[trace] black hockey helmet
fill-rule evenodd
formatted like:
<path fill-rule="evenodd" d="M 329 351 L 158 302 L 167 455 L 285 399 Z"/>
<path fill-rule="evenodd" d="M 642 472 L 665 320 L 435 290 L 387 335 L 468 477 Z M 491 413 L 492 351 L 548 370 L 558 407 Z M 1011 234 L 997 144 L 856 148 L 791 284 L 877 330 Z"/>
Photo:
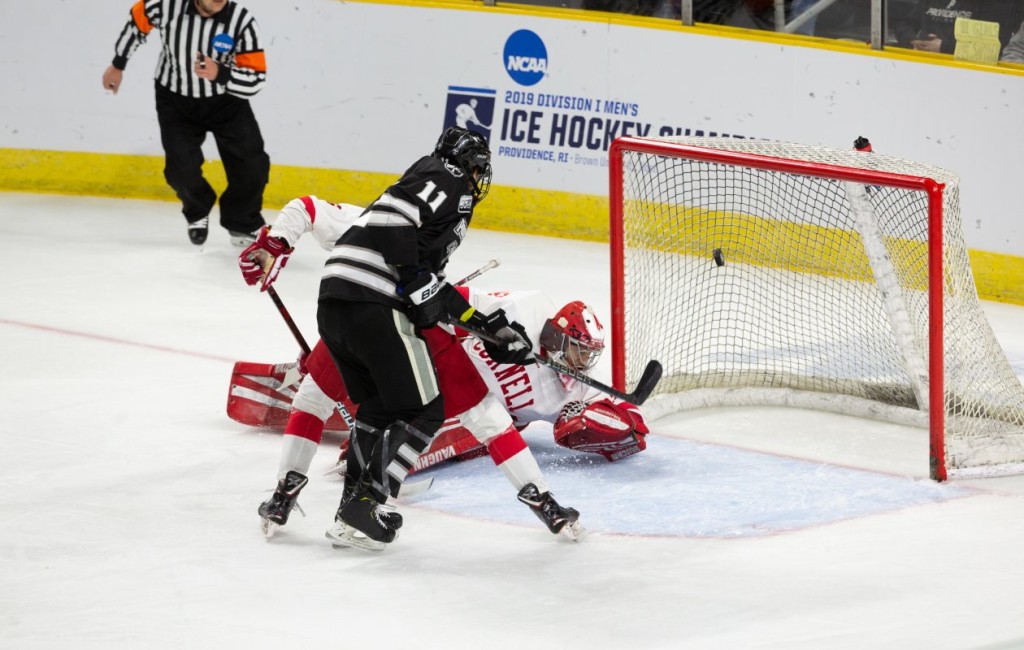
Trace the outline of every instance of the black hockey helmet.
<path fill-rule="evenodd" d="M 488 193 L 491 181 L 492 172 L 490 163 L 491 155 L 489 147 L 485 138 L 476 132 L 459 127 L 452 126 L 446 129 L 439 138 L 434 149 L 433 156 L 437 158 L 446 160 L 462 169 L 472 183 L 474 197 L 477 202 L 481 201 Z M 474 171 L 479 172 L 476 179 L 473 175 Z"/>

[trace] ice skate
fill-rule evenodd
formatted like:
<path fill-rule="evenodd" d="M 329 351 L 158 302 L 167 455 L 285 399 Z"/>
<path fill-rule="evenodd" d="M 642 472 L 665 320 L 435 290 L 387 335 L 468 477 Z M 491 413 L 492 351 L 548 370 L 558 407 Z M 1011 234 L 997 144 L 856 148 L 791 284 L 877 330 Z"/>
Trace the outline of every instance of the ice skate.
<path fill-rule="evenodd" d="M 285 525 L 292 509 L 296 508 L 304 517 L 304 513 L 297 503 L 298 494 L 308 482 L 308 478 L 299 472 L 289 471 L 283 479 L 279 480 L 277 488 L 270 499 L 260 505 L 257 511 L 261 518 L 261 528 L 267 539 L 271 538 L 279 527 Z"/>
<path fill-rule="evenodd" d="M 257 240 L 259 229 L 255 230 L 257 231 L 251 232 L 229 231 L 229 241 L 234 247 L 245 248 Z"/>
<path fill-rule="evenodd" d="M 517 495 L 518 499 L 529 507 L 553 534 L 563 534 L 576 541 L 582 538 L 584 531 L 578 522 L 579 512 L 575 509 L 560 506 L 554 499 L 550 492 L 541 493 L 534 484 L 530 483 L 524 486 Z"/>
<path fill-rule="evenodd" d="M 387 544 L 395 540 L 403 523 L 402 515 L 394 511 L 393 507 L 380 504 L 365 490 L 354 490 L 349 494 L 347 485 L 334 524 L 326 533 L 326 537 L 331 540 L 334 547 L 339 548 L 352 546 L 381 552 Z"/>
<path fill-rule="evenodd" d="M 207 216 L 188 224 L 187 230 L 190 242 L 197 246 L 202 246 L 206 241 L 208 237 L 209 227 L 209 220 Z"/>

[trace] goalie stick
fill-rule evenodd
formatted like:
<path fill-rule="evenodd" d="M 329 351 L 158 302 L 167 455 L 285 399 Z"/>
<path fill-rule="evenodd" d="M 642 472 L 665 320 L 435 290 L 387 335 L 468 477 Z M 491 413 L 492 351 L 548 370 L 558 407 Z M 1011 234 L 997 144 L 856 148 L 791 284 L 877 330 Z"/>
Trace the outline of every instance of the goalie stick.
<path fill-rule="evenodd" d="M 632 393 L 625 393 L 592 378 L 584 373 L 557 362 L 536 355 L 532 358 L 539 364 L 546 366 L 583 384 L 622 400 L 639 406 L 643 404 L 654 390 L 661 378 L 663 369 L 660 363 L 656 360 L 649 361 Z M 483 341 L 498 344 L 502 343 L 486 332 L 475 327 L 462 322 L 451 321 L 451 325 L 465 330 Z"/>

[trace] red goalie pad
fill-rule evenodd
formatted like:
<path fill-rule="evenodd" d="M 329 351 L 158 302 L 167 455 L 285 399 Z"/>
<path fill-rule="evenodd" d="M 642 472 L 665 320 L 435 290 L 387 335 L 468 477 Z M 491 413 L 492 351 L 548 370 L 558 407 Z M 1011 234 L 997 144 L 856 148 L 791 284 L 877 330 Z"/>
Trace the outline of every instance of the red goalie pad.
<path fill-rule="evenodd" d="M 488 451 L 486 447 L 470 434 L 468 430 L 458 424 L 457 419 L 452 419 L 445 422 L 427 450 L 421 454 L 409 472 L 409 475 L 449 460 L 462 461 L 487 455 Z M 341 451 L 338 462 L 343 463 L 347 455 L 349 440 L 347 439 L 341 442 Z"/>
<path fill-rule="evenodd" d="M 588 404 L 573 401 L 565 406 L 554 428 L 554 437 L 557 444 L 574 450 L 600 454 L 610 461 L 615 461 L 640 452 L 646 448 L 645 438 L 648 430 L 639 411 L 627 402 L 617 404 L 606 399 Z"/>
<path fill-rule="evenodd" d="M 234 366 L 231 378 L 227 406 L 227 414 L 232 420 L 246 425 L 267 428 L 283 429 L 288 420 L 293 399 L 301 377 L 295 363 L 270 364 L 239 361 Z M 349 430 L 336 410 L 325 423 L 325 431 L 344 432 Z M 356 408 L 351 403 L 345 401 L 350 410 Z"/>

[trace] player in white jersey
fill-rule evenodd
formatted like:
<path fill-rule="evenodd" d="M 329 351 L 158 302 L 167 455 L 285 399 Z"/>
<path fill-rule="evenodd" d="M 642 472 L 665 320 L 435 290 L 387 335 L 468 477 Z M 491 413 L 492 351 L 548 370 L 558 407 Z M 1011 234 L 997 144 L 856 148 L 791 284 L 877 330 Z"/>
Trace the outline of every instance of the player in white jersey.
<path fill-rule="evenodd" d="M 533 421 L 552 422 L 556 442 L 564 447 L 601 454 L 611 462 L 645 450 L 648 430 L 641 414 L 634 405 L 610 399 L 602 393 L 542 364 L 516 366 L 499 364 L 493 361 L 482 343 L 474 337 L 465 337 L 462 344 L 493 395 L 501 396 L 506 410 L 520 430 Z M 464 287 L 460 289 L 473 307 L 484 311 L 504 309 L 507 316 L 523 325 L 527 334 L 547 359 L 560 362 L 577 371 L 584 372 L 593 368 L 604 348 L 604 330 L 592 309 L 581 301 L 573 301 L 557 310 L 547 296 L 538 291 L 481 292 Z"/>
<path fill-rule="evenodd" d="M 431 451 L 457 440 L 463 450 L 470 446 L 486 450 L 517 491 L 518 499 L 529 506 L 553 533 L 564 532 L 575 539 L 580 531 L 577 510 L 560 506 L 551 495 L 546 480 L 507 409 L 489 389 L 473 366 L 462 343 L 453 335 L 438 326 L 423 331 L 435 363 L 445 405 L 445 417 L 461 426 L 436 437 Z M 325 422 L 330 418 L 339 402 L 348 402 L 343 383 L 323 343 L 317 343 L 308 359 L 302 360 L 309 372 L 296 392 L 286 426 L 278 473 L 278 490 L 259 508 L 265 532 L 285 523 L 299 493 L 308 481 L 306 474 L 322 436 Z M 257 241 L 242 253 L 238 263 L 247 283 L 267 289 L 284 267 L 297 239 L 309 231 L 326 250 L 358 217 L 362 209 L 349 204 L 333 204 L 309 195 L 292 201 L 282 210 L 274 224 L 261 232 Z M 588 357 L 594 361 L 603 346 L 603 332 L 590 338 L 591 348 L 573 347 L 563 359 L 567 362 Z M 554 372 L 546 370 L 542 381 L 556 383 L 560 409 L 573 394 Z M 630 440 L 640 439 L 647 430 L 641 426 L 630 425 Z M 481 363 L 492 363 L 482 344 L 477 354 Z M 486 374 L 493 378 L 523 366 L 503 366 L 504 371 Z M 349 459 L 349 470 L 353 464 L 365 466 L 365 459 Z M 531 383 L 531 391 L 541 384 L 539 377 Z M 626 436 L 620 431 L 613 431 L 619 441 Z M 582 415 L 574 420 L 587 428 Z M 422 457 L 441 457 L 428 451 Z M 592 327 L 601 328 L 594 317 Z"/>

